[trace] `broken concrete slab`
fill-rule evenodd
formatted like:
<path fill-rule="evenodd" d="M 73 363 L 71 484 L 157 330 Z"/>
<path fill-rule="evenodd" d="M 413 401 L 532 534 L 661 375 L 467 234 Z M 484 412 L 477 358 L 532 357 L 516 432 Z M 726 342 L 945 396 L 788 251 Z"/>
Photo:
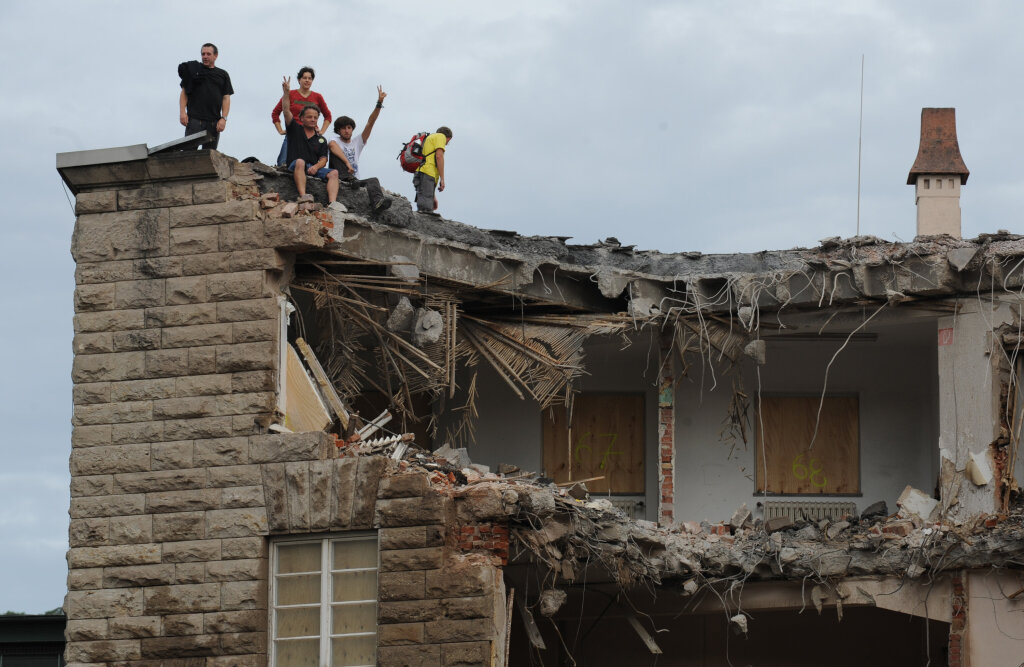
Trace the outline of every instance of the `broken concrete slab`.
<path fill-rule="evenodd" d="M 938 501 L 925 493 L 908 485 L 901 494 L 897 500 L 897 504 L 901 509 L 901 514 L 906 517 L 911 517 L 916 516 L 923 520 L 932 520 L 935 512 L 938 506 Z"/>
<path fill-rule="evenodd" d="M 950 250 L 947 254 L 947 258 L 949 262 L 958 272 L 962 272 L 970 263 L 979 252 L 980 248 L 976 246 L 957 248 Z"/>
<path fill-rule="evenodd" d="M 447 443 L 432 452 L 434 457 L 441 458 L 446 460 L 457 468 L 461 469 L 470 467 L 472 463 L 466 448 L 453 448 Z"/>
<path fill-rule="evenodd" d="M 741 528 L 747 520 L 751 517 L 751 513 L 746 504 L 744 503 L 732 516 L 729 523 L 735 529 Z"/>
<path fill-rule="evenodd" d="M 841 521 L 826 527 L 825 534 L 829 540 L 833 540 L 841 534 L 845 530 L 850 527 L 851 524 L 847 521 Z"/>
<path fill-rule="evenodd" d="M 564 604 L 567 598 L 566 591 L 559 589 L 546 589 L 541 594 L 539 601 L 539 610 L 541 615 L 547 617 L 552 617 Z"/>
<path fill-rule="evenodd" d="M 420 275 L 420 271 L 414 262 L 409 258 L 403 255 L 391 255 L 388 259 L 389 263 L 388 268 L 388 275 L 401 278 L 406 281 L 412 283 L 418 282 Z"/>
<path fill-rule="evenodd" d="M 744 348 L 744 354 L 751 359 L 758 365 L 765 365 L 766 361 L 766 341 L 759 339 L 749 342 Z"/>
<path fill-rule="evenodd" d="M 410 332 L 412 327 L 416 310 L 409 300 L 406 296 L 402 296 L 389 315 L 386 324 L 388 330 L 395 332 Z"/>
<path fill-rule="evenodd" d="M 968 479 L 977 486 L 984 486 L 990 483 L 992 479 L 992 470 L 987 456 L 983 453 L 971 452 L 969 456 L 966 468 L 966 474 Z"/>
<path fill-rule="evenodd" d="M 861 520 L 869 520 L 883 517 L 888 515 L 888 510 L 886 502 L 883 500 L 870 504 L 861 514 Z"/>
<path fill-rule="evenodd" d="M 571 497 L 578 500 L 583 500 L 587 498 L 588 494 L 588 489 L 584 483 L 574 483 L 566 489 L 566 493 Z"/>
<path fill-rule="evenodd" d="M 427 308 L 421 308 L 416 311 L 415 320 L 412 330 L 412 340 L 414 345 L 421 347 L 428 344 L 435 343 L 440 339 L 444 329 L 444 323 L 442 315 L 438 312 Z"/>

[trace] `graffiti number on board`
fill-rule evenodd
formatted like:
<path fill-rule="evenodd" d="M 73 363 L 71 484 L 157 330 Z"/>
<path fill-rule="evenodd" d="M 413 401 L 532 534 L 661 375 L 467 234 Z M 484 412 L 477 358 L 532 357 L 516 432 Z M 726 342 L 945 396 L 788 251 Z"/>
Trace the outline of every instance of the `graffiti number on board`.
<path fill-rule="evenodd" d="M 817 488 L 823 488 L 827 485 L 828 481 L 819 459 L 813 457 L 805 461 L 805 454 L 801 453 L 795 457 L 792 463 L 791 470 L 794 476 L 799 480 L 809 480 L 812 485 Z"/>

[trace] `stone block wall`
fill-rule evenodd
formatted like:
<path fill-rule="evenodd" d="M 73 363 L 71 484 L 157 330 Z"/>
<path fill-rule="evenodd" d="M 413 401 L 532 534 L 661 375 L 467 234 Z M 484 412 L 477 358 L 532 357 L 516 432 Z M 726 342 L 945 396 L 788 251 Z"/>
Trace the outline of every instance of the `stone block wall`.
<path fill-rule="evenodd" d="M 282 283 L 290 268 L 290 252 L 324 245 L 322 221 L 314 214 L 281 219 L 260 208 L 257 176 L 246 166 L 211 151 L 159 155 L 121 165 L 101 164 L 61 170 L 77 196 L 72 254 L 76 261 L 73 415 L 66 660 L 73 666 L 126 665 L 254 666 L 268 664 L 268 536 L 381 528 L 380 665 L 464 665 L 488 663 L 505 630 L 501 574 L 487 558 L 477 562 L 444 545 L 448 502 L 420 475 L 391 476 L 399 464 L 378 458 L 339 458 L 333 437 L 323 433 L 268 434 L 278 402 Z"/>
<path fill-rule="evenodd" d="M 504 664 L 505 591 L 500 569 L 488 555 L 461 548 L 445 538 L 454 520 L 454 502 L 450 496 L 432 490 L 427 473 L 400 474 L 383 480 L 379 490 L 376 512 L 380 538 L 379 623 L 379 664 L 397 667 L 411 665 L 458 667 Z"/>

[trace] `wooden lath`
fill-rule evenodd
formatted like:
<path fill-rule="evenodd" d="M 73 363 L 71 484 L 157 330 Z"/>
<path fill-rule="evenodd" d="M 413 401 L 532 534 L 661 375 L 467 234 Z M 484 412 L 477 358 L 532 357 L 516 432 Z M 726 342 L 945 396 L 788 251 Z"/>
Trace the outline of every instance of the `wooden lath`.
<path fill-rule="evenodd" d="M 584 372 L 582 346 L 590 336 L 620 332 L 634 324 L 629 317 L 613 315 L 523 315 L 515 320 L 501 320 L 463 313 L 459 292 L 434 285 L 428 293 L 417 292 L 426 286 L 401 286 L 380 276 L 334 273 L 321 264 L 308 263 L 320 273 L 297 280 L 291 287 L 310 294 L 317 309 L 323 312 L 329 329 L 317 352 L 331 381 L 343 399 L 349 400 L 366 390 L 375 390 L 390 398 L 394 409 L 414 419 L 412 395 L 422 392 L 441 393 L 454 400 L 457 392 L 457 368 L 485 360 L 520 398 L 534 400 L 543 408 L 571 401 L 573 381 Z M 440 313 L 444 327 L 438 341 L 418 346 L 386 327 L 388 294 L 407 293 L 425 307 Z M 471 421 L 475 413 L 475 372 L 467 400 L 461 407 L 465 423 L 458 428 L 462 436 L 471 435 Z"/>
<path fill-rule="evenodd" d="M 568 324 L 563 319 L 554 324 L 490 321 L 467 315 L 463 315 L 462 340 L 473 349 L 492 366 L 520 398 L 528 396 L 545 408 L 556 402 L 564 402 L 566 393 L 573 380 L 583 373 L 582 345 L 592 335 L 620 330 L 625 325 L 596 319 Z"/>

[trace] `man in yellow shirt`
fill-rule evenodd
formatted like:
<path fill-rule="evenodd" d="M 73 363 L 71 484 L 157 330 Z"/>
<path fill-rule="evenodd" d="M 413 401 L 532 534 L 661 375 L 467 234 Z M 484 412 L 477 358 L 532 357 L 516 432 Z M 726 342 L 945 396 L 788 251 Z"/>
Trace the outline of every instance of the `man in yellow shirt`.
<path fill-rule="evenodd" d="M 446 148 L 452 139 L 453 133 L 448 127 L 442 126 L 424 140 L 422 151 L 425 159 L 423 163 L 414 174 L 413 183 L 416 190 L 416 204 L 418 212 L 438 215 L 435 211 L 437 206 L 434 194 L 436 186 L 438 191 L 445 191 L 445 158 Z"/>

